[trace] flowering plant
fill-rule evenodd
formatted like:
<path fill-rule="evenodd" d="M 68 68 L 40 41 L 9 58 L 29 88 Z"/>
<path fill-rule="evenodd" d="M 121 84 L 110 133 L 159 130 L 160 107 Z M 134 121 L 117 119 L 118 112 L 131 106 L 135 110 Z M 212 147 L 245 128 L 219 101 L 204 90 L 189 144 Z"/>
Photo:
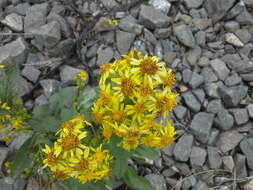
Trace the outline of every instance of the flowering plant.
<path fill-rule="evenodd" d="M 116 60 L 111 63 L 106 63 L 100 67 L 101 76 L 98 88 L 85 87 L 87 78 L 86 72 L 79 72 L 74 79 L 77 83 L 77 87 L 67 87 L 50 97 L 48 105 L 39 106 L 34 109 L 28 124 L 33 132 L 32 137 L 26 141 L 17 154 L 27 157 L 26 153 L 32 150 L 28 159 L 32 161 L 22 167 L 18 165 L 28 161 L 15 158 L 10 170 L 14 177 L 22 173 L 25 168 L 30 167 L 35 172 L 39 170 L 43 180 L 47 180 L 52 184 L 56 182 L 66 189 L 106 189 L 112 189 L 114 181 L 120 178 L 129 186 L 135 189 L 151 189 L 150 184 L 143 178 L 137 175 L 136 171 L 128 164 L 129 159 L 143 162 L 146 158 L 151 159 L 157 159 L 158 155 L 155 149 L 159 149 L 169 145 L 173 142 L 176 133 L 168 116 L 177 102 L 178 93 L 173 93 L 172 89 L 176 81 L 171 70 L 167 70 L 164 63 L 154 56 L 143 55 L 132 49 L 127 55 L 123 55 L 121 60 Z M 3 109 L 12 109 L 5 104 L 1 102 Z"/>

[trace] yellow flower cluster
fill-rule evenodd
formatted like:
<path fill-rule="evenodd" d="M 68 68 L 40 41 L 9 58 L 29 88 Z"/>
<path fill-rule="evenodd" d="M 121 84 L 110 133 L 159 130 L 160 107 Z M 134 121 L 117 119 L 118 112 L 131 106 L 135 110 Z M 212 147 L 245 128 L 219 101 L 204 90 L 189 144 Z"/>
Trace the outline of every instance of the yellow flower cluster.
<path fill-rule="evenodd" d="M 29 117 L 27 112 L 25 108 L 23 107 L 22 102 L 18 101 L 17 101 L 11 106 L 9 106 L 6 102 L 2 102 L 0 99 L 0 132 L 5 134 L 5 141 L 10 143 L 12 135 L 19 135 L 21 131 L 25 131 L 28 130 L 28 129 L 25 123 L 26 123 Z"/>
<path fill-rule="evenodd" d="M 165 63 L 159 61 L 157 57 L 153 56 L 144 56 L 139 52 L 132 50 L 126 55 L 122 55 L 123 59 L 114 61 L 113 63 L 106 63 L 100 67 L 101 74 L 100 87 L 101 91 L 98 99 L 93 106 L 92 111 L 93 120 L 98 124 L 102 126 L 102 134 L 108 141 L 113 133 L 122 138 L 121 145 L 124 149 L 128 150 L 137 148 L 141 144 L 143 144 L 150 147 L 161 148 L 171 144 L 173 142 L 175 134 L 174 127 L 172 126 L 170 121 L 166 121 L 166 118 L 173 108 L 177 103 L 177 98 L 178 94 L 172 92 L 171 89 L 174 85 L 176 81 L 174 76 L 171 70 L 166 70 Z M 160 118 L 160 122 L 156 122 L 158 118 Z"/>
<path fill-rule="evenodd" d="M 60 129 L 57 133 L 59 137 L 51 149 L 47 144 L 42 151 L 46 154 L 46 158 L 43 161 L 45 167 L 49 167 L 53 174 L 55 178 L 62 180 L 69 178 L 74 178 L 78 179 L 81 183 L 85 183 L 94 180 L 108 179 L 111 171 L 110 165 L 112 158 L 110 155 L 108 150 L 103 150 L 101 145 L 95 148 L 87 145 L 83 142 L 87 136 L 87 131 L 83 130 L 87 126 L 92 126 L 81 116 L 79 115 L 71 120 L 66 121 L 62 123 Z"/>
<path fill-rule="evenodd" d="M 76 76 L 74 78 L 75 82 L 76 80 L 77 86 L 78 88 L 82 88 L 86 85 L 87 77 L 88 77 L 86 72 L 85 71 L 82 71 L 78 72 Z"/>

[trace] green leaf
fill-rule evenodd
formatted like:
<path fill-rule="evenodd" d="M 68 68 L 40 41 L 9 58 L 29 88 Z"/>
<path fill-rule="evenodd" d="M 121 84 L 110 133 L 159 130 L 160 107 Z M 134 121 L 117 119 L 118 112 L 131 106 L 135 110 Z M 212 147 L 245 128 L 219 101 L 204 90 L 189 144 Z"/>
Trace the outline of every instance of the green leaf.
<path fill-rule="evenodd" d="M 40 117 L 44 116 L 48 116 L 52 114 L 50 110 L 49 105 L 40 105 L 42 106 L 38 106 L 33 109 L 33 114 L 35 117 L 42 116 Z"/>
<path fill-rule="evenodd" d="M 122 179 L 123 179 L 124 182 L 130 187 L 137 190 L 152 190 L 152 188 L 149 182 L 144 178 L 140 176 L 138 176 L 136 172 L 133 168 L 129 167 L 128 167 L 126 172 Z"/>
<path fill-rule="evenodd" d="M 132 153 L 138 156 L 146 158 L 153 160 L 158 160 L 160 158 L 158 153 L 155 149 L 141 145 L 141 147 L 140 145 L 137 149 L 133 150 L 132 149 Z"/>
<path fill-rule="evenodd" d="M 55 132 L 59 129 L 61 122 L 61 120 L 56 118 L 52 116 L 47 116 L 43 117 L 33 117 L 30 122 L 30 125 L 35 131 L 40 132 Z"/>
<path fill-rule="evenodd" d="M 63 184 L 62 188 L 63 186 L 64 190 L 94 190 L 90 187 L 90 183 L 83 184 L 79 183 L 79 181 L 75 179 L 67 179 L 69 180 L 65 180 L 62 184 Z"/>
<path fill-rule="evenodd" d="M 15 159 L 13 160 L 13 164 L 11 167 L 11 175 L 15 178 L 19 176 L 24 170 L 24 169 L 32 166 L 32 159 L 29 154 L 30 153 L 31 153 L 35 143 L 37 136 L 38 135 L 34 135 L 28 139 L 21 147 L 18 151 L 15 156 Z"/>
<path fill-rule="evenodd" d="M 69 109 L 62 109 L 61 111 L 61 115 L 60 118 L 61 116 L 61 121 L 65 121 L 73 119 L 73 118 L 76 114 L 76 111 L 74 107 L 73 107 Z"/>
<path fill-rule="evenodd" d="M 84 90 L 84 92 L 80 97 L 78 107 L 77 109 L 82 113 L 84 114 L 87 121 L 91 122 L 92 118 L 91 113 L 92 113 L 91 109 L 93 104 L 96 100 L 98 96 L 98 90 L 95 88 L 90 88 L 92 89 L 88 89 Z"/>

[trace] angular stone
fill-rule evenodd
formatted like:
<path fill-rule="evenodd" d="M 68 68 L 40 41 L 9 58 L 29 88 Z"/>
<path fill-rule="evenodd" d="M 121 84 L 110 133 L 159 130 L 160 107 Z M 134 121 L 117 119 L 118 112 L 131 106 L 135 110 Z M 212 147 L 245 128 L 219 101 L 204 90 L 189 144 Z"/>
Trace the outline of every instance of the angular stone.
<path fill-rule="evenodd" d="M 188 83 L 190 80 L 192 75 L 192 71 L 190 69 L 186 69 L 184 70 L 183 70 L 182 74 L 184 83 Z"/>
<path fill-rule="evenodd" d="M 26 80 L 22 77 L 20 77 L 18 81 L 17 79 L 17 82 L 13 88 L 14 92 L 20 95 L 21 96 L 22 96 L 29 93 L 31 91 L 32 87 L 33 87 L 31 83 L 27 82 L 27 80 Z"/>
<path fill-rule="evenodd" d="M 49 97 L 60 89 L 60 82 L 54 79 L 43 79 L 45 80 L 40 80 L 40 84 L 42 87 L 44 91 L 45 96 L 48 97 Z"/>
<path fill-rule="evenodd" d="M 243 43 L 235 34 L 231 33 L 226 33 L 225 36 L 225 41 L 228 43 L 237 47 L 242 47 L 245 45 Z"/>
<path fill-rule="evenodd" d="M 207 113 L 203 112 L 200 112 L 195 115 L 191 123 L 190 129 L 198 141 L 202 142 L 203 143 L 207 143 L 208 140 L 210 135 L 211 130 L 213 123 L 214 115 L 212 114 Z"/>
<path fill-rule="evenodd" d="M 134 40 L 136 36 L 135 34 L 121 31 L 118 30 L 116 33 L 117 45 L 118 49 L 121 54 L 127 54 L 129 49 L 130 49 L 131 45 Z"/>
<path fill-rule="evenodd" d="M 28 10 L 24 19 L 24 30 L 26 33 L 30 33 L 32 30 L 37 28 L 45 24 L 46 22 L 46 16 L 44 12 L 42 11 L 29 10 L 29 12 Z"/>
<path fill-rule="evenodd" d="M 219 59 L 215 59 L 211 61 L 210 60 L 210 64 L 215 73 L 218 77 L 220 80 L 224 80 L 229 75 L 230 71 L 227 67 L 225 63 Z"/>
<path fill-rule="evenodd" d="M 202 5 L 203 1 L 204 0 L 184 0 L 185 3 L 188 9 L 197 8 L 198 8 Z"/>
<path fill-rule="evenodd" d="M 149 174 L 144 177 L 149 181 L 151 185 L 153 190 L 165 190 L 167 189 L 166 184 L 166 182 L 163 176 L 162 175 L 154 174 Z"/>
<path fill-rule="evenodd" d="M 9 152 L 9 148 L 5 147 L 0 147 L 0 166 L 3 167 L 3 164 L 7 157 Z"/>
<path fill-rule="evenodd" d="M 98 54 L 97 61 L 97 65 L 100 66 L 104 63 L 110 62 L 114 55 L 114 52 L 112 48 L 111 47 L 108 47 L 104 48 L 99 48 L 98 52 L 96 53 Z"/>
<path fill-rule="evenodd" d="M 213 113 L 215 114 L 222 110 L 223 108 L 223 107 L 222 103 L 220 99 L 215 99 L 217 100 L 213 100 L 208 103 L 207 108 L 207 112 Z"/>
<path fill-rule="evenodd" d="M 205 82 L 214 82 L 218 80 L 217 76 L 214 74 L 213 70 L 209 67 L 204 67 L 201 72 L 201 74 L 204 78 Z"/>
<path fill-rule="evenodd" d="M 234 107 L 238 105 L 241 100 L 247 95 L 248 88 L 240 85 L 241 86 L 236 86 L 228 88 L 229 87 L 223 87 L 219 88 L 220 95 L 224 102 L 226 106 L 230 107 Z"/>
<path fill-rule="evenodd" d="M 190 87 L 192 88 L 196 88 L 200 86 L 204 81 L 204 77 L 195 72 L 193 72 L 191 76 L 191 80 L 189 82 Z"/>
<path fill-rule="evenodd" d="M 192 48 L 195 47 L 195 40 L 191 30 L 189 27 L 183 24 L 181 25 L 175 26 L 174 29 L 174 33 L 180 42 L 184 44 L 184 45 Z"/>
<path fill-rule="evenodd" d="M 253 118 L 253 104 L 249 104 L 247 107 L 248 113 L 250 118 Z"/>
<path fill-rule="evenodd" d="M 246 10 L 248 9 L 246 9 L 240 13 L 236 18 L 236 21 L 240 23 L 240 25 L 252 25 L 253 23 L 253 18 L 251 14 Z"/>
<path fill-rule="evenodd" d="M 37 29 L 34 29 L 32 32 L 35 36 L 37 42 L 42 45 L 46 47 L 46 48 L 50 48 L 54 46 L 59 42 L 61 38 L 60 27 L 59 23 L 55 21 L 53 21 L 49 23 L 45 25 L 44 25 Z"/>
<path fill-rule="evenodd" d="M 220 168 L 222 164 L 222 160 L 220 155 L 219 152 L 218 148 L 214 147 L 208 146 L 207 150 L 208 154 L 208 163 L 210 168 L 212 169 L 216 169 Z"/>
<path fill-rule="evenodd" d="M 226 78 L 226 80 L 224 81 L 227 86 L 230 87 L 241 83 L 242 80 L 240 76 L 239 77 L 237 73 L 234 74 Z"/>
<path fill-rule="evenodd" d="M 196 97 L 198 101 L 202 104 L 204 102 L 205 98 L 205 93 L 203 89 L 196 89 L 192 91 L 193 93 Z"/>
<path fill-rule="evenodd" d="M 220 150 L 224 153 L 225 153 L 235 148 L 240 142 L 243 138 L 243 135 L 239 133 L 235 130 L 230 130 L 232 131 L 228 131 L 221 133 L 217 142 L 217 145 Z"/>
<path fill-rule="evenodd" d="M 77 76 L 78 72 L 84 71 L 84 70 L 79 69 L 69 66 L 67 66 L 67 65 L 63 67 L 60 72 L 60 77 L 62 82 L 64 83 L 73 82 L 74 78 Z"/>
<path fill-rule="evenodd" d="M 237 125 L 239 125 L 247 123 L 249 119 L 249 115 L 248 114 L 247 109 L 233 109 L 232 112 L 233 114 Z"/>
<path fill-rule="evenodd" d="M 176 160 L 180 161 L 185 162 L 189 159 L 191 151 L 193 140 L 193 136 L 189 134 L 185 134 L 187 135 L 184 135 L 179 139 L 174 148 L 173 153 L 175 157 Z"/>
<path fill-rule="evenodd" d="M 207 144 L 211 146 L 214 146 L 217 141 L 218 137 L 220 133 L 220 131 L 218 129 L 214 128 L 212 128 L 211 131 L 208 141 L 208 143 Z"/>
<path fill-rule="evenodd" d="M 224 85 L 220 80 L 219 82 L 211 83 L 206 83 L 204 88 L 206 93 L 209 97 L 216 98 L 220 98 L 219 92 L 218 92 L 220 88 L 223 88 L 224 86 Z"/>
<path fill-rule="evenodd" d="M 194 146 L 193 145 L 192 150 L 190 156 L 190 162 L 193 167 L 196 166 L 203 166 L 204 162 L 205 164 L 207 154 L 206 150 L 200 147 Z"/>
<path fill-rule="evenodd" d="M 12 29 L 13 30 L 18 32 L 22 32 L 23 30 L 23 20 L 22 16 L 17 15 L 19 14 L 13 13 L 8 15 L 5 17 L 6 18 L 2 20 L 1 23 L 6 25 Z"/>
<path fill-rule="evenodd" d="M 178 105 L 174 107 L 173 110 L 175 114 L 178 119 L 183 119 L 185 116 L 187 112 L 187 108 L 183 107 L 185 106 Z"/>
<path fill-rule="evenodd" d="M 209 1 L 205 1 L 205 7 L 207 11 L 210 18 L 212 18 L 214 23 L 215 23 L 225 16 L 227 12 L 234 4 L 235 0 L 228 0 L 224 1 L 216 0 L 207 0 Z"/>
<path fill-rule="evenodd" d="M 167 16 L 158 10 L 152 7 L 144 5 L 142 5 L 141 8 L 139 15 L 139 18 L 140 22 L 144 24 L 144 26 L 145 26 L 150 29 L 161 28 L 168 27 L 170 23 L 171 19 Z"/>
<path fill-rule="evenodd" d="M 240 28 L 240 26 L 238 22 L 234 21 L 229 21 L 225 23 L 224 27 L 226 31 L 231 32 L 232 32 Z"/>
<path fill-rule="evenodd" d="M 40 75 L 41 72 L 39 70 L 32 66 L 26 66 L 22 71 L 22 75 L 25 77 L 29 80 L 35 83 L 38 79 Z"/>
<path fill-rule="evenodd" d="M 217 125 L 220 129 L 224 130 L 228 130 L 232 128 L 234 124 L 234 119 L 232 115 L 226 110 L 221 110 L 217 115 L 216 119 L 215 117 L 215 121 L 216 127 Z"/>
<path fill-rule="evenodd" d="M 247 74 L 242 74 L 240 75 L 243 80 L 248 82 L 252 82 L 253 80 L 253 73 L 245 73 Z"/>
<path fill-rule="evenodd" d="M 240 144 L 240 148 L 245 155 L 247 159 L 247 164 L 250 169 L 253 170 L 253 137 L 251 136 L 248 137 L 242 140 Z"/>
<path fill-rule="evenodd" d="M 171 5 L 171 3 L 166 0 L 152 0 L 148 2 L 150 3 L 149 4 L 155 8 L 155 9 L 159 10 L 167 15 L 170 9 Z"/>
<path fill-rule="evenodd" d="M 224 156 L 222 159 L 226 170 L 227 169 L 228 169 L 232 172 L 234 168 L 235 164 L 234 163 L 233 157 L 231 156 Z"/>
<path fill-rule="evenodd" d="M 192 93 L 193 92 L 187 92 L 182 94 L 182 98 L 183 98 L 185 103 L 193 112 L 197 112 L 200 111 L 201 105 Z"/>
<path fill-rule="evenodd" d="M 18 38 L 18 39 L 9 43 L 4 46 L 0 47 L 0 62 L 4 65 L 8 66 L 9 65 L 13 65 L 18 64 L 16 65 L 24 64 L 27 55 L 28 49 L 26 42 L 21 38 Z"/>
<path fill-rule="evenodd" d="M 187 60 L 190 64 L 191 65 L 196 65 L 196 62 L 197 64 L 199 58 L 200 58 L 202 51 L 200 47 L 198 46 L 194 47 L 196 48 L 190 50 L 187 54 Z"/>
<path fill-rule="evenodd" d="M 241 1 L 239 2 L 234 6 L 233 7 L 226 15 L 225 18 L 226 20 L 230 20 L 238 15 L 243 11 L 245 10 L 245 4 Z"/>
<path fill-rule="evenodd" d="M 109 18 L 103 17 L 101 17 L 98 21 L 94 27 L 94 29 L 96 33 L 101 32 L 110 31 L 115 29 L 116 27 L 116 25 L 112 24 L 110 24 L 109 20 L 108 22 Z"/>
<path fill-rule="evenodd" d="M 247 44 L 250 40 L 251 42 L 252 37 L 248 29 L 239 29 L 235 31 L 235 35 L 240 39 L 243 44 Z"/>
<path fill-rule="evenodd" d="M 241 179 L 242 178 L 248 177 L 247 176 L 246 160 L 246 156 L 243 155 L 238 153 L 235 156 L 235 160 L 236 172 L 237 170 L 236 175 L 236 177 Z"/>
<path fill-rule="evenodd" d="M 133 33 L 137 35 L 141 34 L 143 29 L 143 26 L 137 23 L 137 20 L 131 16 L 127 16 L 129 17 L 126 17 L 122 19 L 121 20 L 118 26 L 119 26 L 120 29 L 127 32 Z"/>

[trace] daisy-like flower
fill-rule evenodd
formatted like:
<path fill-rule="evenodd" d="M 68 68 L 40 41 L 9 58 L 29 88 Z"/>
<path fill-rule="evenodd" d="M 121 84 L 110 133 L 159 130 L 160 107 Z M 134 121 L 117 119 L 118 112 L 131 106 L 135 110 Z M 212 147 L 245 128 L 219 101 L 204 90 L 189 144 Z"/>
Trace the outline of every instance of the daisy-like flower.
<path fill-rule="evenodd" d="M 113 126 L 110 121 L 103 121 L 102 124 L 102 134 L 103 136 L 107 141 L 110 140 L 111 137 L 113 133 Z"/>
<path fill-rule="evenodd" d="M 61 158 L 59 152 L 58 153 L 53 149 L 52 149 L 47 145 L 44 146 L 46 147 L 42 149 L 42 153 L 43 151 L 46 155 L 46 157 L 43 161 L 44 167 L 49 167 L 54 170 L 54 169 L 58 168 L 61 164 Z"/>
<path fill-rule="evenodd" d="M 167 87 L 171 88 L 175 85 L 176 81 L 175 75 L 173 74 L 171 69 L 167 71 L 164 67 L 164 72 L 162 76 L 161 76 L 163 83 L 164 86 Z"/>
<path fill-rule="evenodd" d="M 143 99 L 137 98 L 139 99 L 132 101 L 135 103 L 132 105 L 126 105 L 126 111 L 127 115 L 132 115 L 132 117 L 133 121 L 137 120 L 139 123 L 143 117 L 144 117 L 145 113 L 147 110 L 147 105 L 145 104 L 147 104 Z"/>
<path fill-rule="evenodd" d="M 55 147 L 56 154 L 61 154 L 59 153 L 63 152 L 63 158 L 67 158 L 69 155 L 74 156 L 74 155 L 78 155 L 82 154 L 82 149 L 86 148 L 86 146 L 80 141 L 87 136 L 87 132 L 85 131 L 79 134 L 67 133 L 61 133 L 61 137 L 58 139 L 56 144 Z"/>
<path fill-rule="evenodd" d="M 135 149 L 139 146 L 140 142 L 139 138 L 137 137 L 125 137 L 127 138 L 123 138 L 122 143 L 122 147 L 127 150 Z"/>
<path fill-rule="evenodd" d="M 95 103 L 92 108 L 92 117 L 95 122 L 95 123 L 100 124 L 103 122 L 103 119 L 105 111 L 103 107 L 101 107 L 96 103 Z"/>

